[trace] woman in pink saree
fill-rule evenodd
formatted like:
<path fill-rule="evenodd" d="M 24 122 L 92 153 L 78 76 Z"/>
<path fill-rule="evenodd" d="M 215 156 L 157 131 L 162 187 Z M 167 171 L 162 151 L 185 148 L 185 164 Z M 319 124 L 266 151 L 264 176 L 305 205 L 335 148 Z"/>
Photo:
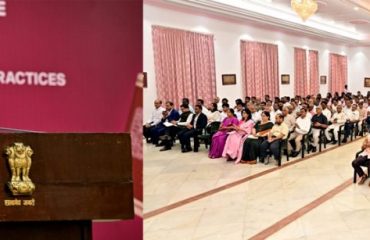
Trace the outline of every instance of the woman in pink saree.
<path fill-rule="evenodd" d="M 242 149 L 244 140 L 245 140 L 252 131 L 254 125 L 254 121 L 251 119 L 252 115 L 250 111 L 250 110 L 247 109 L 242 111 L 242 119 L 239 123 L 239 125 L 235 125 L 234 127 L 234 131 L 228 133 L 229 135 L 227 138 L 226 142 L 222 156 L 228 160 L 226 161 L 231 161 L 236 159 L 238 156 L 242 154 Z"/>
<path fill-rule="evenodd" d="M 227 117 L 223 120 L 221 125 L 218 131 L 213 135 L 212 140 L 212 141 L 209 153 L 209 157 L 212 158 L 218 158 L 222 157 L 222 155 L 227 137 L 229 137 L 227 133 L 235 129 L 234 125 L 238 125 L 238 121 L 234 114 L 234 110 L 233 109 L 229 109 L 226 113 L 227 113 Z"/>

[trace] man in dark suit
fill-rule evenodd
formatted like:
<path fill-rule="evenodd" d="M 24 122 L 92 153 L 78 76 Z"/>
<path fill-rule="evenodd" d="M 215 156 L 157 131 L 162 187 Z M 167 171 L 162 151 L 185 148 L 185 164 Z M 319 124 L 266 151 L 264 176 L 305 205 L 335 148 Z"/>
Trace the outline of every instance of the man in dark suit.
<path fill-rule="evenodd" d="M 166 127 L 164 124 L 166 122 L 171 123 L 172 121 L 176 121 L 178 120 L 180 116 L 177 110 L 174 109 L 174 105 L 173 102 L 169 101 L 167 101 L 166 104 L 166 110 L 167 114 L 165 118 L 162 119 L 161 123 L 159 123 L 156 127 L 151 130 L 151 139 L 153 144 L 158 145 L 159 139 L 159 137 L 165 133 Z"/>
<path fill-rule="evenodd" d="M 191 123 L 186 126 L 186 129 L 181 130 L 178 134 L 179 139 L 181 144 L 182 152 L 187 152 L 192 151 L 190 144 L 190 141 L 191 137 L 194 137 L 194 152 L 198 152 L 199 144 L 199 142 L 198 135 L 202 133 L 202 130 L 206 127 L 207 123 L 207 116 L 203 113 L 202 112 L 202 106 L 200 105 L 196 105 L 195 108 L 195 113 L 193 116 Z"/>
<path fill-rule="evenodd" d="M 192 118 L 193 114 L 190 112 L 189 107 L 188 105 L 183 104 L 180 106 L 181 112 L 182 112 L 178 121 L 173 120 L 170 125 L 166 126 L 166 128 L 163 136 L 159 137 L 162 141 L 160 145 L 161 145 L 165 146 L 159 151 L 164 151 L 171 150 L 172 145 L 173 147 L 173 142 L 178 132 L 179 132 L 183 129 L 185 129 L 187 125 L 191 123 Z"/>

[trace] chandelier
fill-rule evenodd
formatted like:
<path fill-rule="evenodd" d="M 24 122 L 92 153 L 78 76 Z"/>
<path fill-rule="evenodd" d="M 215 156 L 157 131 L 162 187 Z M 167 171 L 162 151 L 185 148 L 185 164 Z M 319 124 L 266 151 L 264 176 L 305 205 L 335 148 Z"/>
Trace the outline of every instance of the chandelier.
<path fill-rule="evenodd" d="M 318 7 L 316 0 L 291 0 L 291 6 L 294 11 L 301 17 L 303 21 L 305 21 L 317 11 Z"/>

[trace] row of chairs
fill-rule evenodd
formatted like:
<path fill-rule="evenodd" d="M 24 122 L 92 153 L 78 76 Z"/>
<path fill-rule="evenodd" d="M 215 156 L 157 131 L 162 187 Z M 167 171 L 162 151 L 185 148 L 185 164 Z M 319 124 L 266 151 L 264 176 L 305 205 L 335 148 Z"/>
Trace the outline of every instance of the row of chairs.
<path fill-rule="evenodd" d="M 212 122 L 204 129 L 202 134 L 198 136 L 199 140 L 205 144 L 206 150 L 210 146 L 213 134 L 217 132 L 220 126 L 221 122 Z M 310 144 L 313 138 L 312 131 L 312 126 L 307 134 L 303 135 L 302 141 L 301 156 L 303 158 L 305 157 L 305 153 L 309 154 L 311 151 Z M 365 121 L 359 121 L 354 124 L 354 127 L 350 131 L 350 139 L 351 141 L 358 136 L 363 136 L 366 131 L 366 126 Z M 286 161 L 289 161 L 289 157 L 288 147 L 290 135 L 294 132 L 290 131 L 286 139 L 281 141 L 279 147 L 281 153 L 278 160 L 278 166 L 281 166 L 282 155 L 286 155 Z M 321 129 L 319 137 L 319 152 L 321 152 L 323 148 L 326 149 L 327 141 L 324 130 L 325 129 Z M 341 125 L 338 132 L 339 136 L 338 146 L 342 145 L 341 137 L 344 133 L 344 125 Z M 362 124 L 361 131 L 359 129 L 359 124 Z M 269 153 L 271 158 L 272 153 Z"/>
<path fill-rule="evenodd" d="M 213 134 L 217 132 L 220 126 L 221 122 L 212 122 L 204 129 L 203 133 L 199 137 L 200 140 L 204 142 L 206 149 L 210 146 Z M 353 128 L 350 131 L 350 139 L 351 141 L 358 136 L 362 137 L 368 131 L 366 122 L 365 121 L 359 121 L 355 123 Z M 303 136 L 302 141 L 301 157 L 304 158 L 306 151 L 308 155 L 311 150 L 308 146 L 313 137 L 312 134 L 312 125 L 309 132 Z M 286 155 L 286 161 L 289 161 L 288 144 L 289 144 L 288 140 L 290 136 L 293 131 L 290 131 L 286 140 L 280 141 L 280 147 L 279 145 L 281 155 L 278 160 L 278 166 L 281 166 L 281 159 L 283 154 Z M 322 150 L 322 145 L 326 150 L 327 140 L 325 136 L 324 129 L 321 129 L 319 137 L 319 152 L 323 151 Z M 341 125 L 338 132 L 339 133 L 338 146 L 342 145 L 341 137 L 344 133 L 344 125 Z M 357 183 L 357 175 L 354 170 L 353 183 Z M 370 166 L 363 166 L 367 168 L 367 173 L 370 178 Z M 356 153 L 356 159 L 362 151 L 362 150 Z M 359 127 L 361 123 L 361 132 Z"/>
<path fill-rule="evenodd" d="M 367 131 L 366 124 L 365 120 L 363 121 L 359 121 L 355 122 L 354 127 L 350 129 L 350 139 L 351 141 L 358 136 L 364 136 L 365 132 Z M 308 133 L 304 135 L 303 136 L 302 140 L 301 157 L 304 158 L 306 151 L 308 155 L 312 149 L 309 147 L 313 139 L 312 126 L 311 124 L 311 127 Z M 290 136 L 293 131 L 291 131 L 286 139 L 280 142 L 280 153 L 284 153 L 286 156 L 286 160 L 289 161 L 288 145 Z M 319 137 L 319 152 L 323 151 L 322 146 L 326 149 L 327 141 L 325 134 L 325 129 L 321 129 Z M 341 136 L 345 134 L 344 130 L 344 126 L 346 125 L 341 125 L 338 131 L 338 146 L 342 145 Z M 281 166 L 281 155 L 278 160 L 278 166 Z M 361 132 L 359 126 L 361 123 Z M 334 134 L 334 130 L 330 131 Z"/>

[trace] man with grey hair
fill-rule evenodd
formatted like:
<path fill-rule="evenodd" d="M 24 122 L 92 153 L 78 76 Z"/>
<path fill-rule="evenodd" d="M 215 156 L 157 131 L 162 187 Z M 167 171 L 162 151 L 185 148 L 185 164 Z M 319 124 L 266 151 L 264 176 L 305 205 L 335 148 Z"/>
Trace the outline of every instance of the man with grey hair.
<path fill-rule="evenodd" d="M 346 116 L 347 119 L 345 125 L 344 132 L 345 132 L 344 136 L 343 143 L 346 143 L 351 131 L 354 127 L 354 126 L 360 119 L 359 111 L 357 109 L 357 104 L 355 103 L 356 104 L 352 104 L 351 109 L 352 110 L 348 112 Z"/>
<path fill-rule="evenodd" d="M 296 118 L 291 114 L 290 113 L 290 108 L 292 108 L 292 106 L 288 107 L 283 107 L 283 111 L 282 114 L 284 117 L 284 122 L 288 127 L 289 131 L 292 131 L 295 126 L 296 120 Z"/>
<path fill-rule="evenodd" d="M 292 146 L 288 144 L 288 153 L 289 151 L 291 152 L 291 156 L 294 157 L 298 156 L 302 148 L 302 143 L 301 143 L 303 136 L 309 132 L 311 125 L 311 119 L 308 115 L 307 110 L 306 108 L 302 108 L 300 113 L 300 117 L 296 119 L 295 129 L 293 133 L 291 135 L 291 141 L 293 141 L 294 140 L 296 148 L 293 150 Z"/>
<path fill-rule="evenodd" d="M 273 108 L 271 112 L 270 113 L 270 118 L 272 123 L 275 123 L 275 116 L 278 114 L 282 114 L 282 113 L 279 108 L 279 105 L 276 103 L 274 103 L 273 106 Z"/>
<path fill-rule="evenodd" d="M 256 106 L 254 104 L 250 103 L 247 104 L 247 105 L 252 115 L 252 119 L 256 124 L 256 122 L 260 122 L 261 120 L 261 113 L 262 113 L 261 111 L 257 111 L 256 108 Z"/>
<path fill-rule="evenodd" d="M 328 121 L 326 117 L 323 113 L 322 111 L 322 107 L 320 105 L 316 107 L 316 113 L 312 118 L 311 120 L 313 125 L 312 134 L 313 132 L 313 139 L 312 152 L 316 152 L 319 142 L 319 138 L 321 130 L 326 129 L 328 126 Z"/>
<path fill-rule="evenodd" d="M 215 97 L 213 101 L 213 103 L 217 104 L 218 109 L 222 109 L 222 103 L 220 102 L 220 98 L 219 97 Z"/>
<path fill-rule="evenodd" d="M 327 139 L 330 140 L 331 138 L 328 131 L 333 130 L 334 138 L 334 140 L 332 140 L 332 144 L 336 144 L 339 138 L 339 133 L 338 133 L 340 126 L 344 125 L 346 121 L 346 117 L 343 111 L 342 110 L 342 106 L 338 104 L 336 107 L 336 111 L 333 115 L 330 121 L 332 122 L 332 124 L 326 128 L 325 133 Z"/>

